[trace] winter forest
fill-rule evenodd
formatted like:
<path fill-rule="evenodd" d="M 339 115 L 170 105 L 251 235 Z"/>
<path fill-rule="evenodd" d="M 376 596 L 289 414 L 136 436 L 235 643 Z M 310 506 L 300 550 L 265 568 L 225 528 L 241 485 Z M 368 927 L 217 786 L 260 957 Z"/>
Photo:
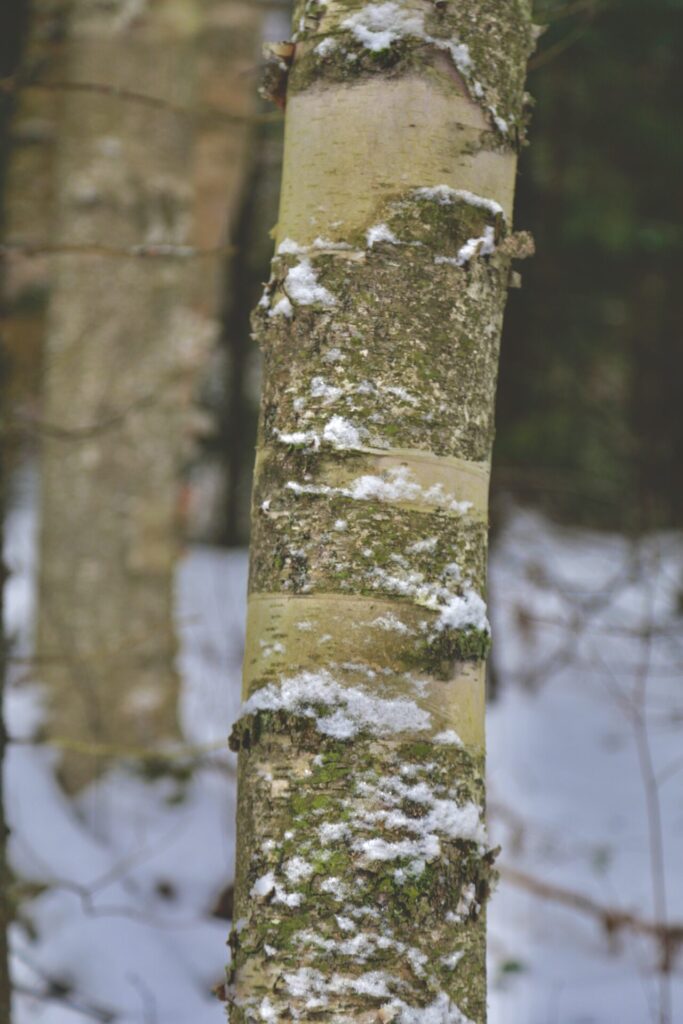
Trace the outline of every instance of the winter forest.
<path fill-rule="evenodd" d="M 682 0 L 0 0 L 0 695 L 0 1024 L 579 1024 L 683 1024 L 683 304 Z"/>

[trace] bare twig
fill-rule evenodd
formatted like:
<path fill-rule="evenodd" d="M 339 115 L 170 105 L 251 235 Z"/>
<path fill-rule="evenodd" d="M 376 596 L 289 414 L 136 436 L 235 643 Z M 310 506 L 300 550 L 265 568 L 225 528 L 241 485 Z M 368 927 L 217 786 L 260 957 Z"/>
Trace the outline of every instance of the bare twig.
<path fill-rule="evenodd" d="M 605 905 L 580 892 L 542 880 L 531 874 L 516 868 L 500 865 L 499 870 L 502 879 L 539 897 L 562 905 L 591 917 L 602 927 L 609 937 L 614 937 L 618 932 L 626 931 L 650 938 L 658 944 L 664 958 L 671 963 L 676 952 L 683 942 L 683 923 L 649 921 L 633 913 Z"/>
<path fill-rule="evenodd" d="M 44 1002 L 57 1003 L 81 1015 L 104 1024 L 112 1024 L 119 1016 L 119 1012 L 91 1002 L 75 993 L 64 991 L 64 987 L 60 980 L 51 976 L 22 952 L 14 950 L 13 955 L 23 962 L 39 977 L 46 987 L 42 990 L 33 988 L 19 982 L 13 982 L 13 991 L 26 995 Z"/>
<path fill-rule="evenodd" d="M 234 246 L 226 245 L 202 249 L 187 245 L 177 245 L 168 243 L 146 244 L 118 247 L 95 244 L 14 242 L 10 241 L 0 245 L 0 258 L 33 258 L 52 255 L 77 255 L 100 256 L 111 258 L 175 259 L 184 260 L 220 256 L 234 253 Z"/>
<path fill-rule="evenodd" d="M 95 422 L 76 427 L 66 427 L 46 421 L 32 414 L 17 410 L 13 411 L 12 418 L 24 429 L 29 429 L 33 433 L 54 438 L 58 440 L 77 441 L 86 440 L 121 425 L 128 417 L 132 413 L 149 407 L 159 399 L 156 394 L 151 393 L 142 396 L 129 404 L 125 409 L 113 413 Z"/>
<path fill-rule="evenodd" d="M 11 94 L 20 91 L 72 92 L 101 95 L 125 102 L 131 102 L 157 110 L 162 110 L 194 120 L 209 119 L 235 124 L 252 124 L 276 122 L 282 119 L 281 114 L 274 112 L 255 114 L 241 114 L 218 107 L 204 106 L 193 109 L 174 104 L 160 97 L 142 93 L 120 86 L 96 82 L 56 81 L 43 82 L 23 79 L 19 76 L 11 76 L 0 79 L 0 92 Z"/>

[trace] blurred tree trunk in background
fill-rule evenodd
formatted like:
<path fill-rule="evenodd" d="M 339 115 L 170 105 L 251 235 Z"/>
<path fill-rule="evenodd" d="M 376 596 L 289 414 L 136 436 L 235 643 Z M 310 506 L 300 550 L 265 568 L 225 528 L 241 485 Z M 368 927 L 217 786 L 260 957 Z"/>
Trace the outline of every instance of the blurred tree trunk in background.
<path fill-rule="evenodd" d="M 48 686 L 48 732 L 64 742 L 143 746 L 176 736 L 175 641 L 172 620 L 172 575 L 178 540 L 177 486 L 192 378 L 211 341 L 211 322 L 203 321 L 195 305 L 196 261 L 173 256 L 143 259 L 97 252 L 146 246 L 189 247 L 193 239 L 192 153 L 195 128 L 192 118 L 164 104 L 191 111 L 196 91 L 196 47 L 200 13 L 196 0 L 151 5 L 99 7 L 77 2 L 70 8 L 63 70 L 67 82 L 98 83 L 112 93 L 68 92 L 61 95 L 55 170 L 53 245 L 91 246 L 94 251 L 52 257 L 44 368 L 41 549 L 37 653 L 42 662 L 40 677 Z M 67 789 L 77 789 L 93 777 L 93 760 L 73 750 L 65 750 L 59 772 Z M 118 88 L 160 99 L 159 107 L 116 96 Z"/>
<path fill-rule="evenodd" d="M 60 773 L 68 790 L 80 788 L 96 771 L 93 753 L 151 746 L 178 735 L 172 578 L 180 537 L 180 477 L 192 443 L 193 403 L 200 372 L 216 339 L 225 234 L 236 216 L 250 135 L 251 91 L 245 68 L 254 64 L 261 20 L 256 7 L 223 0 L 161 0 L 157 3 L 94 5 L 77 0 L 69 7 L 59 70 L 39 71 L 60 83 L 48 96 L 57 123 L 50 216 L 44 202 L 10 229 L 10 240 L 38 239 L 64 251 L 51 255 L 43 374 L 40 581 L 37 651 L 48 696 L 47 732 L 64 747 Z M 27 179 L 21 169 L 13 177 L 19 197 Z"/>
<path fill-rule="evenodd" d="M 527 0 L 505 3 L 318 5 L 301 1 L 295 8 L 296 47 L 274 47 L 272 93 L 278 99 L 289 58 L 286 135 L 281 206 L 272 276 L 254 319 L 266 359 L 253 509 L 249 612 L 244 687 L 247 704 L 232 738 L 240 757 L 236 902 L 229 998 L 233 1022 L 314 1015 L 322 1020 L 484 1022 L 486 1014 L 485 905 L 493 869 L 484 831 L 484 660 L 490 639 L 484 602 L 488 482 L 499 337 L 512 255 L 523 255 L 527 240 L 510 233 L 517 144 L 524 132 L 523 81 L 532 35 Z"/>
<path fill-rule="evenodd" d="M 4 181 L 4 240 L 32 250 L 31 256 L 18 253 L 4 260 L 3 299 L 6 316 L 3 327 L 3 343 L 10 370 L 6 384 L 7 426 L 12 435 L 8 456 L 12 464 L 34 439 L 29 422 L 36 412 L 35 402 L 39 389 L 49 276 L 49 258 L 44 251 L 45 243 L 49 242 L 53 215 L 54 155 L 61 95 L 53 85 L 64 78 L 63 64 L 66 6 L 61 0 L 24 0 L 14 8 L 21 8 L 27 28 L 21 54 L 15 47 L 12 68 L 15 83 L 40 81 L 42 87 L 8 90 L 5 98 L 14 105 L 9 122 Z"/>

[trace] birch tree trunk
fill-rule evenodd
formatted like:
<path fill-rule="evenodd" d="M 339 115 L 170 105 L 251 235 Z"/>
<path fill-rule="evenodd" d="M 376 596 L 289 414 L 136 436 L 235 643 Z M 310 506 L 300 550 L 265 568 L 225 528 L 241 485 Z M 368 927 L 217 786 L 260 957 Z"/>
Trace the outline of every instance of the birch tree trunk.
<path fill-rule="evenodd" d="M 490 643 L 485 603 L 488 483 L 500 330 L 512 256 L 525 248 L 510 229 L 517 143 L 523 132 L 523 79 L 532 37 L 529 0 L 488 0 L 306 3 L 297 4 L 294 60 L 289 75 L 282 199 L 272 275 L 254 320 L 266 358 L 255 481 L 244 710 L 232 736 L 240 755 L 236 905 L 230 985 L 231 1020 L 396 1021 L 400 1024 L 481 1023 L 486 1017 L 485 908 L 493 871 L 484 822 L 484 660 Z"/>

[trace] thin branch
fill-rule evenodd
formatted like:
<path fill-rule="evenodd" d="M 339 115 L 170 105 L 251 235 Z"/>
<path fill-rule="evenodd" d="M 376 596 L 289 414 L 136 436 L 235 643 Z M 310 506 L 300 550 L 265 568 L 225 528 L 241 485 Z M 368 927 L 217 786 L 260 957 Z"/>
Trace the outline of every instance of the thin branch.
<path fill-rule="evenodd" d="M 172 750 L 153 751 L 140 747 L 129 747 L 96 741 L 78 740 L 65 737 L 56 737 L 44 739 L 15 739 L 8 736 L 8 743 L 18 745 L 40 747 L 45 746 L 87 755 L 112 758 L 144 760 L 158 762 L 166 761 L 170 764 L 185 758 L 199 758 L 209 753 L 228 751 L 227 740 L 214 741 L 196 745 L 182 745 Z"/>
<path fill-rule="evenodd" d="M 119 1016 L 119 1012 L 100 1005 L 95 1004 L 78 995 L 63 991 L 64 986 L 60 980 L 51 976 L 41 967 L 20 951 L 14 950 L 12 955 L 21 961 L 41 979 L 47 987 L 43 991 L 34 989 L 21 983 L 14 982 L 12 987 L 14 991 L 43 1001 L 57 1003 L 77 1013 L 103 1024 L 112 1024 Z"/>
<path fill-rule="evenodd" d="M 519 869 L 504 866 L 500 866 L 499 870 L 502 879 L 543 899 L 555 902 L 589 916 L 599 923 L 610 937 L 621 931 L 627 931 L 653 939 L 659 946 L 668 961 L 672 962 L 675 952 L 683 943 L 683 923 L 649 921 L 629 912 L 604 905 L 580 892 L 547 882 Z"/>
<path fill-rule="evenodd" d="M 276 111 L 258 114 L 242 114 L 211 106 L 199 106 L 195 109 L 184 107 L 170 102 L 160 97 L 137 92 L 121 86 L 95 82 L 52 81 L 47 82 L 24 80 L 19 75 L 0 79 L 0 91 L 9 94 L 24 90 L 36 91 L 81 93 L 101 95 L 126 102 L 131 102 L 157 110 L 164 110 L 192 120 L 216 120 L 233 124 L 258 124 L 278 122 L 282 120 L 282 114 Z"/>
<path fill-rule="evenodd" d="M 152 244 L 139 244 L 131 246 L 116 247 L 98 244 L 10 242 L 0 244 L 0 259 L 7 259 L 15 257 L 26 258 L 34 258 L 49 255 L 78 255 L 101 256 L 115 258 L 136 258 L 177 259 L 184 260 L 210 257 L 235 253 L 232 245 L 224 245 L 202 249 L 192 246 L 166 243 Z"/>
<path fill-rule="evenodd" d="M 93 423 L 77 427 L 66 427 L 46 421 L 31 414 L 16 410 L 10 418 L 20 424 L 23 430 L 29 429 L 33 433 L 59 440 L 71 440 L 78 441 L 85 440 L 106 432 L 111 429 L 122 424 L 128 417 L 132 413 L 151 406 L 158 399 L 157 395 L 150 393 L 139 398 L 125 408 Z"/>
<path fill-rule="evenodd" d="M 158 1018 L 156 1002 L 153 993 L 140 976 L 133 972 L 128 972 L 125 979 L 132 985 L 139 994 L 141 998 L 145 1024 L 158 1024 Z"/>
<path fill-rule="evenodd" d="M 533 71 L 545 65 L 559 56 L 580 40 L 585 35 L 585 27 L 581 26 L 568 33 L 561 39 L 546 49 L 539 52 L 538 55 L 530 59 L 528 63 L 528 70 Z"/>

